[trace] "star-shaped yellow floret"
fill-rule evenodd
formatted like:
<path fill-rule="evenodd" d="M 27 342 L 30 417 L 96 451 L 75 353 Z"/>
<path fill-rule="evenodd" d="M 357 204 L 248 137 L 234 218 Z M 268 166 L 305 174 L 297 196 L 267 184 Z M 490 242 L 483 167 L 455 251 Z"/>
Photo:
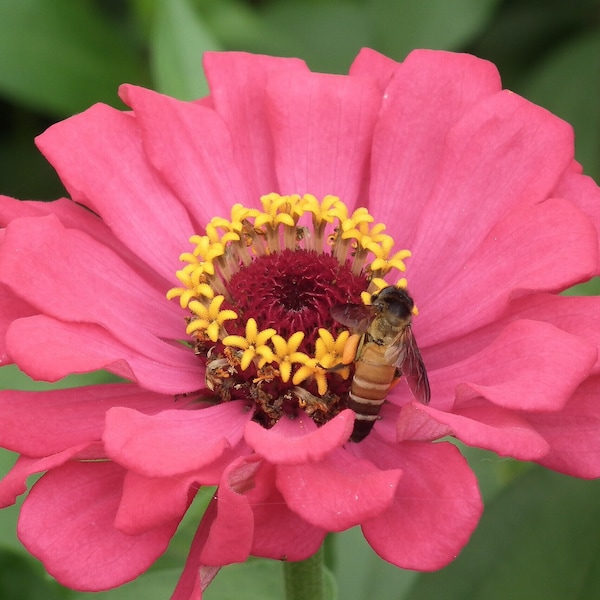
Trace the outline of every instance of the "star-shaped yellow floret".
<path fill-rule="evenodd" d="M 342 224 L 342 239 L 355 239 L 361 248 L 366 248 L 371 244 L 380 244 L 390 236 L 382 232 L 385 230 L 385 225 L 381 223 L 376 224 L 369 229 L 369 224 L 373 219 L 370 214 L 364 215 L 361 214 L 357 220 L 353 217 Z"/>
<path fill-rule="evenodd" d="M 281 378 L 283 382 L 288 382 L 291 375 L 292 365 L 295 363 L 304 363 L 311 358 L 304 353 L 297 351 L 304 338 L 304 332 L 295 332 L 287 341 L 279 335 L 274 335 L 271 339 L 274 349 L 275 356 L 273 361 L 278 363 Z M 258 366 L 261 367 L 268 361 L 262 359 Z"/>
<path fill-rule="evenodd" d="M 265 224 L 274 229 L 281 224 L 283 224 L 294 228 L 298 220 L 304 211 L 301 202 L 301 197 L 297 195 L 283 196 L 273 193 L 261 197 L 261 202 L 263 205 L 264 213 L 257 215 L 254 222 L 256 227 L 261 227 Z"/>
<path fill-rule="evenodd" d="M 259 332 L 255 319 L 249 318 L 246 324 L 246 333 L 245 337 L 234 335 L 226 336 L 223 340 L 223 344 L 227 346 L 232 346 L 243 350 L 242 356 L 240 360 L 240 368 L 245 371 L 256 356 L 260 356 L 265 362 L 272 362 L 275 356 L 271 348 L 265 344 L 276 334 L 275 328 L 269 328 Z"/>
<path fill-rule="evenodd" d="M 329 370 L 341 364 L 345 346 L 350 334 L 349 330 L 344 331 L 336 338 L 326 329 L 321 328 L 319 331 L 319 337 L 316 342 L 316 348 L 315 357 L 305 361 L 295 374 L 292 380 L 293 385 L 297 385 L 312 376 L 316 382 L 319 394 L 324 395 L 327 390 L 327 374 Z M 349 370 L 345 367 L 336 372 L 346 379 L 349 374 Z"/>
<path fill-rule="evenodd" d="M 327 330 L 322 327 L 319 331 L 319 337 L 316 341 L 316 358 L 321 366 L 326 369 L 330 369 L 340 364 L 350 332 L 346 330 L 341 332 L 336 339 L 332 334 Z"/>
<path fill-rule="evenodd" d="M 198 235 L 195 235 L 190 238 L 191 243 L 196 244 L 192 254 L 195 257 L 201 257 L 202 260 L 210 262 L 217 258 L 225 253 L 225 245 L 216 239 L 212 239 L 207 235 L 202 236 Z M 179 260 L 185 260 L 181 257 L 187 257 L 190 253 L 183 253 Z"/>
<path fill-rule="evenodd" d="M 188 307 L 197 317 L 190 322 L 186 329 L 186 333 L 190 335 L 196 332 L 203 332 L 211 341 L 216 342 L 219 338 L 219 334 L 225 321 L 230 320 L 237 319 L 237 314 L 232 310 L 219 310 L 224 300 L 224 296 L 218 295 L 211 300 L 208 306 L 197 300 L 193 300 L 189 302 Z"/>
<path fill-rule="evenodd" d="M 336 219 L 343 222 L 347 217 L 347 207 L 341 202 L 337 196 L 329 195 L 325 196 L 321 202 L 314 196 L 310 194 L 306 194 L 302 197 L 301 204 L 304 211 L 312 214 L 313 224 L 316 227 L 320 227 L 324 223 L 331 223 Z"/>
<path fill-rule="evenodd" d="M 375 258 L 370 266 L 371 271 L 380 273 L 383 275 L 387 274 L 392 268 L 394 268 L 402 272 L 406 272 L 406 267 L 404 263 L 404 259 L 411 257 L 411 252 L 408 250 L 401 250 L 395 253 L 391 257 L 390 255 L 393 244 L 393 241 L 390 237 L 390 240 L 386 240 L 380 244 L 379 248 L 369 248 L 375 256 Z"/>
<path fill-rule="evenodd" d="M 235 203 L 231 209 L 231 220 L 221 217 L 213 217 L 206 227 L 206 233 L 212 242 L 219 242 L 224 245 L 230 242 L 236 242 L 241 240 L 243 235 L 244 223 L 246 219 L 255 217 L 261 212 L 257 210 L 245 207 L 239 203 Z M 218 229 L 224 230 L 222 234 L 219 233 Z"/>
<path fill-rule="evenodd" d="M 212 299 L 214 296 L 214 290 L 206 283 L 199 283 L 198 285 L 188 288 L 173 288 L 168 291 L 166 295 L 169 300 L 179 296 L 180 302 L 180 306 L 183 308 L 187 308 L 190 301 L 202 298 Z"/>

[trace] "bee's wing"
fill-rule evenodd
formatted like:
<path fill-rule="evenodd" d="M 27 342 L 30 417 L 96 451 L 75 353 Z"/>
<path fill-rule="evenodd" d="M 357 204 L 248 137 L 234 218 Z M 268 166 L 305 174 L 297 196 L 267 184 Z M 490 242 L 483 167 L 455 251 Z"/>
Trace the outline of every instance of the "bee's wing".
<path fill-rule="evenodd" d="M 424 404 L 428 404 L 430 400 L 430 387 L 426 369 L 420 352 L 410 326 L 407 326 L 403 333 L 403 350 L 400 354 L 397 364 L 406 380 L 413 395 L 416 400 Z"/>
<path fill-rule="evenodd" d="M 366 332 L 376 315 L 374 307 L 360 304 L 338 304 L 331 307 L 330 312 L 332 317 L 341 324 L 347 327 L 355 333 L 362 334 Z"/>

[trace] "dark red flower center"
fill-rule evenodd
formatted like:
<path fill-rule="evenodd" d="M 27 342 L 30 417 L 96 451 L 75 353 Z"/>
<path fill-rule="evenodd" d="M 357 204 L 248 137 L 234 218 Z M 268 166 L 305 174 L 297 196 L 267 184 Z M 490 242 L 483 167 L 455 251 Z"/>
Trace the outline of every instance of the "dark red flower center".
<path fill-rule="evenodd" d="M 194 350 L 206 369 L 204 398 L 214 402 L 242 400 L 253 406 L 255 420 L 269 428 L 284 414 L 295 415 L 303 410 L 318 424 L 324 423 L 348 406 L 353 357 L 348 358 L 349 330 L 331 316 L 340 305 L 362 306 L 376 292 L 389 285 L 383 278 L 393 269 L 404 271 L 403 260 L 411 254 L 405 250 L 392 254 L 393 241 L 381 224 L 371 225 L 373 219 L 363 207 L 351 214 L 337 197 L 327 196 L 321 202 L 312 196 L 282 196 L 271 194 L 262 198 L 263 211 L 234 205 L 230 220 L 216 216 L 206 227 L 206 236 L 193 236 L 194 251 L 181 256 L 186 265 L 177 275 L 183 286 L 169 291 L 168 298 L 179 297 L 181 306 L 191 312 L 186 330 L 194 341 Z"/>
<path fill-rule="evenodd" d="M 313 354 L 319 328 L 329 329 L 336 337 L 344 327 L 334 321 L 330 311 L 335 304 L 361 303 L 361 293 L 367 289 L 368 281 L 364 275 L 353 275 L 349 263 L 341 264 L 333 256 L 303 249 L 293 250 L 284 249 L 280 252 L 260 257 L 236 273 L 229 281 L 228 288 L 231 298 L 230 302 L 225 302 L 224 307 L 233 309 L 241 319 L 227 326 L 228 332 L 244 335 L 244 323 L 252 317 L 264 328 L 271 327 L 277 330 L 278 334 L 287 339 L 296 332 L 305 332 L 305 337 L 298 350 Z"/>

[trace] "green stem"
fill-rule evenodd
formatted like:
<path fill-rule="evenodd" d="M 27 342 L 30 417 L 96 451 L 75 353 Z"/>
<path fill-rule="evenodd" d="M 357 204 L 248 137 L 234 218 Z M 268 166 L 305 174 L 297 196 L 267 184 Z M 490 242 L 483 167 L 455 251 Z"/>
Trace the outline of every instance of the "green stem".
<path fill-rule="evenodd" d="M 324 555 L 323 545 L 314 555 L 304 561 L 284 563 L 284 569 L 286 600 L 325 600 Z"/>

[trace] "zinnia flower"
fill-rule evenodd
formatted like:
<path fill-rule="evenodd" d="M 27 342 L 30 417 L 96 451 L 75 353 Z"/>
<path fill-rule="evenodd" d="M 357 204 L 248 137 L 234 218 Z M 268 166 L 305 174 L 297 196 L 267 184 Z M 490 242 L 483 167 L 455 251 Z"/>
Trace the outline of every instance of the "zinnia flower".
<path fill-rule="evenodd" d="M 219 486 L 201 522 L 175 597 L 188 599 L 222 565 L 245 560 L 250 555 L 297 561 L 314 554 L 326 534 L 359 525 L 376 554 L 400 567 L 431 571 L 449 563 L 467 542 L 483 510 L 476 480 L 457 448 L 446 437 L 583 478 L 600 476 L 599 379 L 600 306 L 597 298 L 560 296 L 560 292 L 599 273 L 600 191 L 574 161 L 572 128 L 545 110 L 504 89 L 494 66 L 470 55 L 415 50 L 401 64 L 364 49 L 345 76 L 311 73 L 301 61 L 237 53 L 207 54 L 204 61 L 211 93 L 199 102 L 182 102 L 132 85 L 119 92 L 131 113 L 99 105 L 52 127 L 37 139 L 39 148 L 56 169 L 71 197 L 48 204 L 1 199 L 0 274 L 3 364 L 14 363 L 34 379 L 54 382 L 69 374 L 108 369 L 125 382 L 46 392 L 3 391 L 0 397 L 0 445 L 21 455 L 0 486 L 2 505 L 12 504 L 30 474 L 43 472 L 23 503 L 18 524 L 19 539 L 62 584 L 83 590 L 104 590 L 137 577 L 163 552 L 200 487 Z M 351 441 L 356 416 L 350 396 L 354 366 L 362 352 L 349 344 L 366 328 L 353 328 L 331 316 L 349 304 L 357 311 L 387 285 L 409 290 L 415 305 L 411 327 L 429 377 L 432 399 L 427 405 L 414 398 L 404 379 L 379 391 L 387 400 L 362 441 Z M 361 343 L 390 347 L 370 332 Z"/>

